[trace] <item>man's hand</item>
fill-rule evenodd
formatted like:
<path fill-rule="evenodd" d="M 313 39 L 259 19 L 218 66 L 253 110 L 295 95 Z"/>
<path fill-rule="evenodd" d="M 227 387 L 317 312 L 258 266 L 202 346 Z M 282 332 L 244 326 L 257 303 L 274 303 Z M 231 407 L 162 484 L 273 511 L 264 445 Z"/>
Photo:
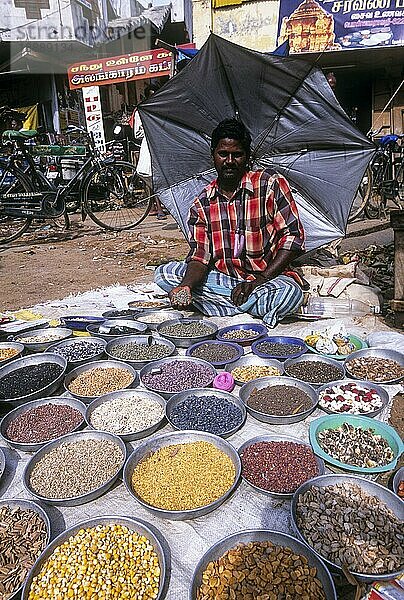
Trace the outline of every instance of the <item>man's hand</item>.
<path fill-rule="evenodd" d="M 192 298 L 191 291 L 189 286 L 181 286 L 181 285 L 174 288 L 170 291 L 168 295 L 172 306 L 180 308 L 185 308 L 189 306 L 192 302 Z"/>
<path fill-rule="evenodd" d="M 235 306 L 239 306 L 246 302 L 249 297 L 253 291 L 260 283 L 256 281 L 244 281 L 240 283 L 232 290 L 231 295 L 231 299 Z"/>

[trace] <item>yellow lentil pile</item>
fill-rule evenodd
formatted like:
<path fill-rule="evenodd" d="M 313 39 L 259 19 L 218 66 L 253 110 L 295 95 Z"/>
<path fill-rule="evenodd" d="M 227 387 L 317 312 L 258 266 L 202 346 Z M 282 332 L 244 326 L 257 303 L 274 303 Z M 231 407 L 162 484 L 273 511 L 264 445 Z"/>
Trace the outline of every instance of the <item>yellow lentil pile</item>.
<path fill-rule="evenodd" d="M 145 537 L 130 530 L 125 526 L 116 524 L 108 524 L 80 530 L 55 549 L 50 557 L 43 565 L 38 575 L 34 577 L 29 592 L 28 600 L 67 600 L 71 598 L 83 600 L 111 600 L 115 599 L 150 600 L 157 598 L 160 582 L 160 570 L 159 559 L 150 541 Z"/>
<path fill-rule="evenodd" d="M 131 372 L 125 369 L 111 367 L 101 368 L 97 367 L 81 373 L 68 385 L 68 390 L 81 396 L 100 396 L 113 391 L 117 391 L 130 385 L 134 378 Z"/>
<path fill-rule="evenodd" d="M 295 600 L 326 600 L 323 587 L 317 576 L 317 571 L 315 567 L 309 567 L 306 557 L 296 554 L 289 547 L 275 546 L 269 541 L 241 544 L 227 551 L 219 560 L 210 562 L 207 566 L 202 576 L 202 583 L 197 592 L 197 600 L 278 600 L 278 598 L 288 598 Z"/>
<path fill-rule="evenodd" d="M 231 371 L 232 376 L 235 380 L 243 382 L 247 382 L 256 379 L 269 376 L 280 376 L 280 370 L 273 366 L 259 365 L 246 365 L 244 366 L 238 367 Z"/>
<path fill-rule="evenodd" d="M 167 510 L 188 510 L 207 505 L 216 500 L 228 491 L 235 479 L 235 468 L 232 461 L 226 454 L 211 443 L 201 441 L 167 446 L 160 449 L 149 457 L 142 461 L 135 467 L 132 477 L 132 487 L 142 500 L 155 507 Z"/>
<path fill-rule="evenodd" d="M 10 348 L 0 348 L 0 361 L 5 360 L 17 355 L 19 352 L 20 351 L 15 348 Z"/>

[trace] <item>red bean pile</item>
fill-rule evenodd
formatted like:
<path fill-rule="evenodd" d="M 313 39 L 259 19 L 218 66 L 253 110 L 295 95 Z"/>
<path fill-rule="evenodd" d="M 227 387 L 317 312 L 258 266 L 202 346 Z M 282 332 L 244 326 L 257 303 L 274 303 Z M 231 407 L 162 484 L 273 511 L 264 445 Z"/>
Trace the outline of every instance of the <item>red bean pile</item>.
<path fill-rule="evenodd" d="M 303 444 L 285 441 L 264 441 L 252 444 L 243 451 L 241 456 L 242 464 L 242 474 L 247 481 L 263 490 L 276 493 L 293 493 L 304 482 L 319 474 L 317 463 L 311 448 Z"/>
<path fill-rule="evenodd" d="M 49 403 L 32 408 L 26 412 L 19 415 L 9 423 L 6 429 L 6 434 L 7 438 L 15 442 L 24 443 L 39 443 L 54 439 L 71 432 L 83 421 L 83 416 L 77 409 L 65 404 L 53 404 Z"/>
<path fill-rule="evenodd" d="M 249 407 L 259 412 L 269 415 L 283 416 L 297 414 L 310 409 L 313 405 L 311 398 L 304 392 L 295 386 L 285 385 L 275 385 L 259 389 L 254 388 L 249 397 L 247 403 Z"/>

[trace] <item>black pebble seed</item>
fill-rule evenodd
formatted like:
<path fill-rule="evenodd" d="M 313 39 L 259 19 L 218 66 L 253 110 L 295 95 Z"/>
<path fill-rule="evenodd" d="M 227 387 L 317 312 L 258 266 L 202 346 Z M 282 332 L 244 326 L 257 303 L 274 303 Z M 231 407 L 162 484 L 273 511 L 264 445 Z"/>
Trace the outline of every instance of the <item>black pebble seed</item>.
<path fill-rule="evenodd" d="M 214 395 L 200 397 L 191 395 L 176 405 L 171 413 L 170 418 L 175 427 L 183 430 L 187 429 L 204 431 L 212 434 L 221 435 L 241 425 L 243 418 L 241 410 L 233 403 L 223 398 Z"/>
<path fill-rule="evenodd" d="M 53 363 L 44 363 L 25 366 L 8 373 L 0 379 L 0 397 L 9 398 L 15 398 L 27 395 L 45 387 L 55 380 L 61 374 L 63 370 L 60 365 Z"/>

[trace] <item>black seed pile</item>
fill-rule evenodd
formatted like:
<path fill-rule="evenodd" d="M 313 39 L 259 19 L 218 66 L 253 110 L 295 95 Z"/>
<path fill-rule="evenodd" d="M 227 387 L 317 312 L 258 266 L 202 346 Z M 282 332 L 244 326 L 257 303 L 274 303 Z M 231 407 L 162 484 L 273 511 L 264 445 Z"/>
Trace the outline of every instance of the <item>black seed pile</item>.
<path fill-rule="evenodd" d="M 333 365 L 319 361 L 303 361 L 288 366 L 285 370 L 286 374 L 308 383 L 321 384 L 341 379 L 345 376 L 343 370 Z"/>
<path fill-rule="evenodd" d="M 54 348 L 51 351 L 63 357 L 70 362 L 89 359 L 103 352 L 104 348 L 104 345 L 96 341 L 78 340 L 71 344 Z"/>
<path fill-rule="evenodd" d="M 8 373 L 0 379 L 0 398 L 15 398 L 35 392 L 45 387 L 54 381 L 64 371 L 60 365 L 53 363 L 44 363 L 25 366 Z"/>
<path fill-rule="evenodd" d="M 182 430 L 190 429 L 203 431 L 217 435 L 222 435 L 231 430 L 241 425 L 243 418 L 240 408 L 225 398 L 216 395 L 200 396 L 190 395 L 179 403 L 171 412 L 170 419 L 174 426 Z"/>
<path fill-rule="evenodd" d="M 280 416 L 291 415 L 300 413 L 310 409 L 313 405 L 311 398 L 304 392 L 295 386 L 285 385 L 275 385 L 259 389 L 253 389 L 247 401 L 248 406 L 253 409 L 265 414 Z"/>
<path fill-rule="evenodd" d="M 209 362 L 216 362 L 225 363 L 235 358 L 238 354 L 237 349 L 225 343 L 207 343 L 202 344 L 196 348 L 191 352 L 192 357 L 201 359 L 205 360 Z"/>
<path fill-rule="evenodd" d="M 256 349 L 260 352 L 268 355 L 269 356 L 286 356 L 295 354 L 302 350 L 302 345 L 295 344 L 289 343 L 267 342 L 262 342 L 256 345 Z"/>
<path fill-rule="evenodd" d="M 104 314 L 104 318 L 112 318 L 119 317 L 124 318 L 133 317 L 134 313 L 133 310 L 125 309 L 121 309 L 123 310 L 114 310 L 108 311 Z"/>

